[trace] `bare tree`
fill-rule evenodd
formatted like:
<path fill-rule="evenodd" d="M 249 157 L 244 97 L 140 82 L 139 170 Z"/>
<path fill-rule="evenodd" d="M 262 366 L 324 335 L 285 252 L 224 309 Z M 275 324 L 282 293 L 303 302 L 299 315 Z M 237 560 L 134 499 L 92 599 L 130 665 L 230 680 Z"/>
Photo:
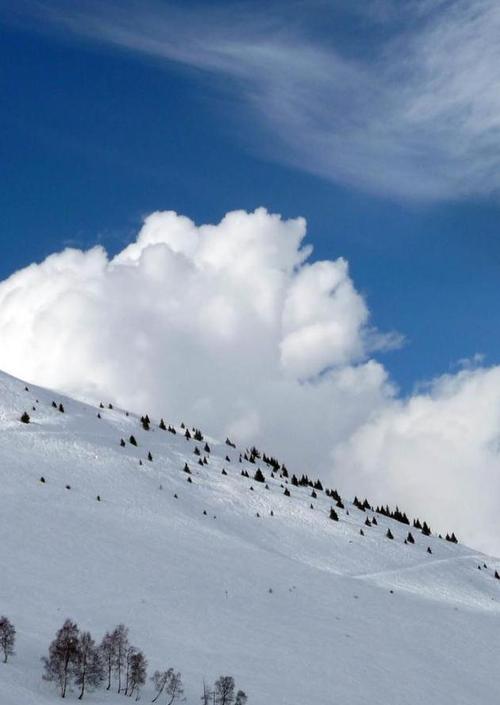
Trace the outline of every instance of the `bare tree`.
<path fill-rule="evenodd" d="M 155 672 L 151 679 L 153 682 L 156 694 L 152 702 L 156 702 L 163 693 L 167 696 L 165 701 L 166 705 L 173 705 L 174 702 L 182 698 L 184 691 L 180 672 L 175 672 L 173 668 L 170 668 L 165 671 L 155 671 Z"/>
<path fill-rule="evenodd" d="M 233 705 L 234 701 L 234 697 L 235 684 L 233 676 L 220 676 L 218 680 L 215 683 L 215 701 L 216 705 Z"/>
<path fill-rule="evenodd" d="M 210 705 L 213 694 L 213 693 L 208 687 L 205 682 L 204 680 L 203 682 L 203 690 L 201 698 L 202 705 Z"/>
<path fill-rule="evenodd" d="M 43 678 L 48 681 L 56 681 L 60 689 L 61 698 L 65 698 L 69 680 L 75 673 L 76 665 L 79 659 L 79 632 L 77 624 L 68 619 L 57 633 L 55 638 L 49 646 L 49 656 L 41 658 L 44 664 L 45 671 Z"/>
<path fill-rule="evenodd" d="M 135 691 L 136 695 L 136 700 L 139 700 L 139 695 L 140 687 L 146 682 L 147 672 L 147 662 L 142 651 L 135 651 L 132 655 L 130 659 L 129 688 L 128 695 L 131 697 Z"/>
<path fill-rule="evenodd" d="M 106 632 L 106 633 L 102 640 L 100 647 L 102 661 L 104 670 L 106 675 L 107 683 L 106 689 L 109 690 L 111 687 L 111 680 L 115 662 L 116 660 L 116 642 L 114 633 Z"/>
<path fill-rule="evenodd" d="M 96 688 L 101 684 L 103 677 L 103 664 L 100 651 L 96 646 L 89 632 L 84 632 L 80 634 L 78 659 L 75 665 L 75 684 L 81 687 L 78 699 L 82 699 L 86 689 Z"/>
<path fill-rule="evenodd" d="M 133 646 L 128 646 L 126 654 L 126 663 L 125 684 L 124 695 L 128 695 L 130 684 L 131 686 L 130 678 L 132 663 L 132 657 L 136 654 L 138 650 Z"/>
<path fill-rule="evenodd" d="M 241 690 L 238 690 L 235 701 L 235 705 L 246 705 L 248 698 L 245 692 Z"/>
<path fill-rule="evenodd" d="M 115 646 L 115 654 L 113 667 L 118 681 L 118 688 L 117 692 L 120 693 L 122 689 L 122 676 L 126 667 L 127 651 L 129 646 L 128 639 L 128 629 L 122 623 L 114 629 L 112 636 Z"/>
<path fill-rule="evenodd" d="M 16 633 L 14 626 L 7 617 L 3 616 L 0 619 L 0 649 L 3 653 L 4 657 L 3 662 L 7 664 L 8 657 L 14 654 L 15 637 Z"/>

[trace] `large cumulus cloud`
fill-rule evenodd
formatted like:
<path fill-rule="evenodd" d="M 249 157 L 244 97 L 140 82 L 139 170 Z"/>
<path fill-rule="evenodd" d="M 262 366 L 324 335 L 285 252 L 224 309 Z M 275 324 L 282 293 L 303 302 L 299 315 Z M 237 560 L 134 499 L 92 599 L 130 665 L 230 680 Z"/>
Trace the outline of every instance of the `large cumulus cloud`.
<path fill-rule="evenodd" d="M 238 211 L 227 214 L 218 225 L 199 225 L 173 212 L 157 212 L 147 217 L 135 241 L 111 259 L 101 246 L 84 252 L 70 248 L 19 271 L 0 284 L 0 368 L 25 379 L 93 400 L 104 398 L 131 409 L 197 425 L 221 438 L 228 434 L 242 443 L 255 443 L 285 460 L 296 471 L 317 474 L 349 493 L 367 495 L 380 502 L 399 502 L 408 511 L 426 515 L 439 530 L 453 528 L 478 546 L 500 551 L 495 500 L 499 487 L 500 368 L 464 369 L 436 380 L 407 399 L 399 399 L 383 365 L 372 356 L 374 351 L 398 343 L 398 336 L 381 334 L 370 324 L 368 307 L 350 278 L 346 260 L 312 261 L 311 248 L 303 244 L 307 228 L 302 218 L 286 221 L 260 208 L 252 213 Z"/>
<path fill-rule="evenodd" d="M 370 349 L 392 343 L 392 338 L 375 333 L 368 324 L 368 307 L 353 286 L 345 260 L 310 262 L 311 249 L 302 245 L 307 230 L 303 219 L 285 221 L 261 208 L 252 213 L 231 212 L 217 225 L 196 226 L 191 220 L 172 212 L 153 213 L 146 220 L 136 240 L 111 260 L 101 246 L 85 252 L 68 248 L 22 270 L 0 284 L 0 367 L 16 375 L 93 400 L 103 396 L 127 407 L 185 419 L 219 435 L 232 434 L 241 441 L 262 443 L 302 470 L 328 469 L 330 447 L 353 430 L 393 393 L 384 368 L 369 358 Z"/>

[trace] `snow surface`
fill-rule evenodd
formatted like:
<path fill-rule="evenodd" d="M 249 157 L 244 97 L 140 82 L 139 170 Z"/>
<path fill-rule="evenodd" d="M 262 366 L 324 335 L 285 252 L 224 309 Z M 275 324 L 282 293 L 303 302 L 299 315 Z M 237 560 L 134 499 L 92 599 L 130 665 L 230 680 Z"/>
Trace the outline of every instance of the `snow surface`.
<path fill-rule="evenodd" d="M 260 462 L 270 488 L 239 475 L 243 466 L 252 474 L 258 465 L 238 462 L 239 451 L 210 439 L 209 465 L 199 466 L 192 450 L 205 444 L 160 430 L 155 418 L 149 431 L 143 431 L 137 416 L 121 410 L 98 409 L 36 387 L 0 373 L 0 613 L 7 615 L 18 629 L 17 654 L 5 665 L 0 663 L 0 705 L 42 705 L 58 700 L 53 686 L 43 681 L 40 658 L 65 618 L 70 617 L 100 640 L 104 632 L 122 621 L 130 627 L 131 641 L 145 651 L 151 670 L 172 666 L 182 672 L 187 704 L 199 704 L 203 677 L 210 682 L 222 674 L 231 674 L 249 696 L 249 705 L 423 705 L 470 705 L 500 702 L 500 582 L 492 577 L 500 562 L 466 547 L 415 532 L 416 545 L 403 545 L 408 527 L 378 515 L 378 527 L 363 527 L 366 514 L 347 503 L 338 523 L 328 518 L 331 501 L 322 491 L 312 500 L 310 489 L 290 487 L 291 497 L 284 496 L 280 479 L 270 479 L 270 468 Z M 96 704 L 124 702 L 122 696 L 97 690 L 83 701 Z M 32 416 L 28 426 L 18 421 L 24 409 Z M 186 460 L 192 470 L 192 485 L 182 469 Z M 134 434 L 139 447 L 119 443 Z M 142 701 L 152 700 L 150 685 L 143 690 Z M 52 407 L 52 401 L 64 403 L 65 414 Z M 392 542 L 384 536 L 389 525 L 396 539 Z"/>

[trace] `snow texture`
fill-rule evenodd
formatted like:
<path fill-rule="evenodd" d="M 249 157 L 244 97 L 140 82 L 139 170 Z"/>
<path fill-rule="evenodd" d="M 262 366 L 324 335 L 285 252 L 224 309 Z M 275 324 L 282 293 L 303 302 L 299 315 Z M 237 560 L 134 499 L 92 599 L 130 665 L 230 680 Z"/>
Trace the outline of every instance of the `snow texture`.
<path fill-rule="evenodd" d="M 146 652 L 150 672 L 171 666 L 182 672 L 187 705 L 199 703 L 203 679 L 212 683 L 220 674 L 230 674 L 249 695 L 249 705 L 367 705 L 477 705 L 500 701 L 498 662 L 500 651 L 500 581 L 493 578 L 500 561 L 412 529 L 416 545 L 403 544 L 409 527 L 377 514 L 378 526 L 364 527 L 366 514 L 347 501 L 336 522 L 328 519 L 332 500 L 322 492 L 312 499 L 310 488 L 289 486 L 291 497 L 284 496 L 284 479 L 271 477 L 271 468 L 261 461 L 239 463 L 239 451 L 208 437 L 201 442 L 186 439 L 178 423 L 176 436 L 159 428 L 157 417 L 146 432 L 136 415 L 120 409 L 96 408 L 30 385 L 3 374 L 0 378 L 0 612 L 11 618 L 17 629 L 16 655 L 0 667 L 0 705 L 42 705 L 58 701 L 54 686 L 43 681 L 40 658 L 63 621 L 70 616 L 97 639 L 121 621 L 130 627 L 131 641 Z M 100 705 L 124 702 L 122 696 L 101 690 L 87 695 L 84 701 Z M 269 488 L 251 478 L 258 466 L 264 472 Z M 150 685 L 143 690 L 142 701 L 152 700 Z M 32 417 L 29 425 L 19 422 L 24 410 Z M 199 466 L 196 445 L 209 464 Z M 136 448 L 127 441 L 132 433 L 139 442 Z M 250 478 L 241 477 L 241 469 L 249 470 Z M 385 538 L 388 526 L 396 538 Z M 64 404 L 64 414 L 51 405 Z M 165 423 L 175 423 L 165 410 Z M 193 474 L 182 472 L 186 461 Z M 203 452 L 206 440 L 212 452 Z"/>

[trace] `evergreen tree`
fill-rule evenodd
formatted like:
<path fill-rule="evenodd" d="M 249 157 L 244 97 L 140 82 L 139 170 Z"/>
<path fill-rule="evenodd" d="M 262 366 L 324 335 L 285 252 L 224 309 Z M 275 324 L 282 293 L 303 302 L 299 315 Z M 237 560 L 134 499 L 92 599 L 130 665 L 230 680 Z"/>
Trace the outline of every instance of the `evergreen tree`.
<path fill-rule="evenodd" d="M 339 520 L 338 516 L 335 510 L 331 506 L 330 511 L 329 518 L 332 520 L 337 521 Z"/>
<path fill-rule="evenodd" d="M 412 536 L 411 532 L 408 532 L 407 539 L 406 539 L 408 543 L 413 544 L 415 543 L 414 537 Z"/>
<path fill-rule="evenodd" d="M 138 445 L 136 440 L 134 436 L 132 434 L 129 439 L 129 443 L 134 446 L 136 446 Z"/>
<path fill-rule="evenodd" d="M 261 483 L 264 483 L 265 481 L 265 477 L 259 467 L 255 473 L 254 478 L 257 481 Z"/>
<path fill-rule="evenodd" d="M 162 417 L 159 424 L 159 428 L 162 430 L 167 430 L 165 423 Z"/>
<path fill-rule="evenodd" d="M 431 534 L 431 530 L 430 528 L 424 520 L 424 522 L 422 526 L 422 534 L 426 536 L 430 536 Z"/>
<path fill-rule="evenodd" d="M 394 537 L 389 527 L 386 534 L 386 537 L 392 540 Z"/>
<path fill-rule="evenodd" d="M 16 631 L 14 626 L 6 616 L 0 616 L 0 650 L 3 654 L 3 662 L 7 664 L 8 657 L 14 654 Z"/>
<path fill-rule="evenodd" d="M 29 415 L 25 410 L 20 418 L 20 420 L 21 422 L 26 424 L 30 423 L 30 417 Z"/>

